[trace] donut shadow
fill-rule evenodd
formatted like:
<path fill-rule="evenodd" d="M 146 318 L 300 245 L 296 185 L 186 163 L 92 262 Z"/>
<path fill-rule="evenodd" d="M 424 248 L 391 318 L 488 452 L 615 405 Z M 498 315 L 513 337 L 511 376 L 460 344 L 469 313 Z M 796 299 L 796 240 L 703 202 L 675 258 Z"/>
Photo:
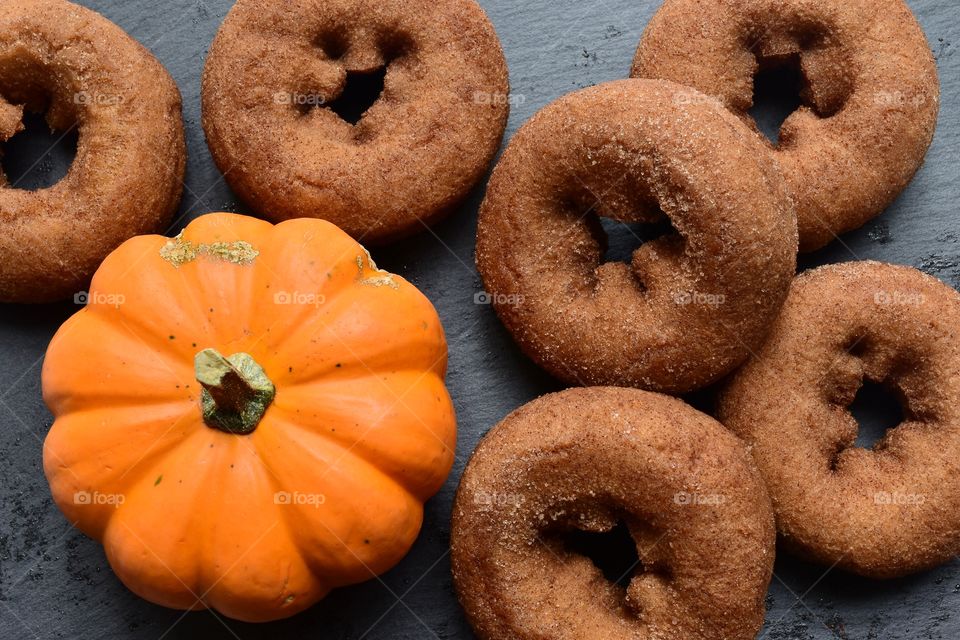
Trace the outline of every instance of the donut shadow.
<path fill-rule="evenodd" d="M 808 593 L 810 598 L 822 598 L 826 600 L 851 603 L 870 602 L 897 594 L 913 592 L 925 589 L 933 582 L 940 584 L 944 580 L 937 576 L 947 570 L 948 574 L 955 569 L 950 563 L 925 571 L 901 577 L 883 580 L 865 577 L 837 568 L 832 568 L 808 561 L 785 550 L 782 541 L 778 536 L 777 551 L 774 572 L 777 577 L 773 582 L 781 581 L 798 596 Z"/>
<path fill-rule="evenodd" d="M 20 335 L 30 334 L 51 336 L 64 321 L 82 308 L 84 303 L 83 298 L 86 292 L 80 292 L 77 299 L 81 302 L 65 301 L 43 304 L 20 304 L 10 303 L 0 304 L 0 327 Z"/>

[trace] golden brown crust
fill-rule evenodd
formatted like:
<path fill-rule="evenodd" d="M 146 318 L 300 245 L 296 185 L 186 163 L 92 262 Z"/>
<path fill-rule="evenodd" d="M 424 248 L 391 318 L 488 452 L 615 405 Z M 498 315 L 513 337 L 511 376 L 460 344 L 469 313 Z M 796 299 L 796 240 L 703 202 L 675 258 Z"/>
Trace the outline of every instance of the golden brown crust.
<path fill-rule="evenodd" d="M 60 0 L 19 0 L 0 3 L 0 137 L 8 139 L 22 128 L 22 110 L 46 111 L 51 128 L 63 131 L 75 125 L 79 132 L 78 154 L 67 175 L 53 187 L 36 191 L 21 190 L 5 184 L 0 191 L 0 221 L 5 231 L 0 237 L 0 302 L 42 302 L 64 298 L 83 290 L 102 259 L 128 237 L 160 230 L 170 219 L 180 199 L 186 157 L 179 90 L 162 65 L 143 47 L 112 22 L 88 9 Z"/>
<path fill-rule="evenodd" d="M 760 477 L 742 443 L 711 418 L 672 398 L 630 388 L 572 389 L 535 400 L 507 417 L 482 440 L 463 475 L 454 506 L 451 542 L 453 573 L 458 595 L 475 630 L 483 640 L 620 640 L 734 640 L 754 638 L 763 623 L 765 594 L 773 568 L 775 533 L 771 507 Z M 566 550 L 558 536 L 571 529 L 606 532 L 622 518 L 635 538 L 642 565 L 625 591 L 606 580 L 589 559 Z"/>
<path fill-rule="evenodd" d="M 752 125 L 748 110 L 753 104 L 753 80 L 759 65 L 777 65 L 798 56 L 806 86 L 802 96 L 805 104 L 783 123 L 776 154 L 797 206 L 801 252 L 820 248 L 840 234 L 858 227 L 884 210 L 905 187 L 921 165 L 933 135 L 939 107 L 939 87 L 935 63 L 920 25 L 902 0 L 688 0 L 667 0 L 647 26 L 633 64 L 632 76 L 672 80 L 720 98 L 728 108 Z"/>
<path fill-rule="evenodd" d="M 788 546 L 808 558 L 870 577 L 883 578 L 899 576 L 936 566 L 960 553 L 960 343 L 960 297 L 953 289 L 911 268 L 870 262 L 826 266 L 798 277 L 765 347 L 735 375 L 720 403 L 720 421 L 747 441 L 769 488 L 777 513 L 779 530 Z M 854 446 L 859 425 L 847 410 L 864 378 L 888 385 L 903 401 L 905 420 L 870 450 Z"/>
<path fill-rule="evenodd" d="M 746 358 L 750 348 L 759 345 L 777 313 L 794 274 L 797 243 L 793 213 L 771 155 L 754 135 L 715 100 L 684 87 L 663 81 L 626 80 L 604 84 L 565 96 L 541 111 L 518 131 L 494 171 L 480 212 L 476 263 L 498 314 L 524 351 L 552 373 L 573 384 L 612 384 L 668 392 L 686 392 L 719 379 Z M 632 221 L 650 220 L 662 209 L 679 233 L 642 245 L 633 255 L 632 264 L 600 263 L 603 253 L 596 231 L 597 215 Z"/>
<path fill-rule="evenodd" d="M 482 176 L 499 145 L 508 115 L 509 88 L 506 64 L 496 34 L 481 8 L 471 0 L 239 0 L 229 13 L 212 46 L 203 75 L 203 124 L 213 157 L 233 189 L 261 214 L 275 221 L 298 217 L 321 217 L 331 221 L 364 242 L 381 242 L 418 231 L 454 208 Z M 372 72 L 387 65 L 383 94 L 354 127 L 325 106 L 344 91 L 347 72 Z"/>

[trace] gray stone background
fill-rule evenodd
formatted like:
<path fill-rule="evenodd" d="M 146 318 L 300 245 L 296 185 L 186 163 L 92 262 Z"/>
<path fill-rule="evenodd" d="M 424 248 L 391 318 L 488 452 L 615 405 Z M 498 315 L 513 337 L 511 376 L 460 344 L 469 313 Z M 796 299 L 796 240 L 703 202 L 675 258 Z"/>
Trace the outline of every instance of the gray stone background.
<path fill-rule="evenodd" d="M 40 370 L 44 349 L 56 329 L 78 307 L 69 303 L 36 307 L 0 306 L 0 625 L 0 638 L 184 638 L 465 639 L 473 637 L 453 594 L 447 553 L 451 504 L 459 476 L 479 438 L 508 412 L 537 396 L 561 387 L 520 355 L 488 306 L 473 304 L 481 285 L 473 264 L 475 223 L 482 186 L 457 213 L 431 231 L 374 253 L 379 264 L 410 279 L 432 299 L 444 321 L 450 344 L 449 386 L 458 412 L 460 433 L 456 466 L 442 492 L 428 504 L 422 535 L 404 562 L 380 579 L 335 592 L 319 605 L 293 619 L 265 626 L 241 624 L 204 612 L 185 614 L 151 605 L 128 592 L 111 573 L 99 545 L 71 528 L 52 503 L 41 467 L 41 443 L 52 420 L 40 397 Z M 960 198 L 960 62 L 956 5 L 948 0 L 910 0 L 938 60 L 942 90 L 942 108 L 936 137 L 923 168 L 899 200 L 881 217 L 802 261 L 802 267 L 855 259 L 876 259 L 916 266 L 956 286 L 960 285 L 960 233 L 955 222 Z M 657 0 L 481 0 L 500 36 L 509 64 L 515 101 L 505 141 L 539 108 L 571 90 L 626 76 L 641 31 L 658 5 Z M 769 640 L 846 639 L 954 639 L 960 637 L 960 561 L 916 577 L 877 584 L 780 556 L 767 602 L 767 623 L 761 636 Z M 223 181 L 210 159 L 200 125 L 199 76 L 209 43 L 230 6 L 228 0 L 88 0 L 82 3 L 106 15 L 154 52 L 173 74 L 183 94 L 189 161 L 183 204 L 172 234 L 192 218 L 212 210 L 246 211 Z M 70 156 L 55 152 L 43 157 L 34 172 L 64 171 Z M 865 428 L 888 419 L 882 397 L 863 409 Z M 624 254 L 636 245 L 612 228 L 612 243 Z"/>

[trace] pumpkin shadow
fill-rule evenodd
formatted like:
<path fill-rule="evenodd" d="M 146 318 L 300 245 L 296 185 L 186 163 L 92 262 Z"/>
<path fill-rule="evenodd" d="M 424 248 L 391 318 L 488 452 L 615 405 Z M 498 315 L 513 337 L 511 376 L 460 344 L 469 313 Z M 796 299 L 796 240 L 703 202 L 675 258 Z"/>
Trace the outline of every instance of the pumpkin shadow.
<path fill-rule="evenodd" d="M 63 301 L 49 304 L 0 304 L 0 328 L 20 333 L 43 333 L 51 336 L 64 321 L 82 308 L 82 304 L 71 301 Z"/>

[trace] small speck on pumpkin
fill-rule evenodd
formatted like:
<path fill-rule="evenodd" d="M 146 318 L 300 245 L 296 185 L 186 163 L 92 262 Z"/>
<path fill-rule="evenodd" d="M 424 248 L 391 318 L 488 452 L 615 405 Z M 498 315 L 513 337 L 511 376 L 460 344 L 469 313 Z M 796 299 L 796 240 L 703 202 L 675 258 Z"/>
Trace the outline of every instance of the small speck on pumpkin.
<path fill-rule="evenodd" d="M 163 476 L 162 474 L 158 476 L 155 481 L 154 486 L 156 486 L 160 484 L 163 478 Z"/>

